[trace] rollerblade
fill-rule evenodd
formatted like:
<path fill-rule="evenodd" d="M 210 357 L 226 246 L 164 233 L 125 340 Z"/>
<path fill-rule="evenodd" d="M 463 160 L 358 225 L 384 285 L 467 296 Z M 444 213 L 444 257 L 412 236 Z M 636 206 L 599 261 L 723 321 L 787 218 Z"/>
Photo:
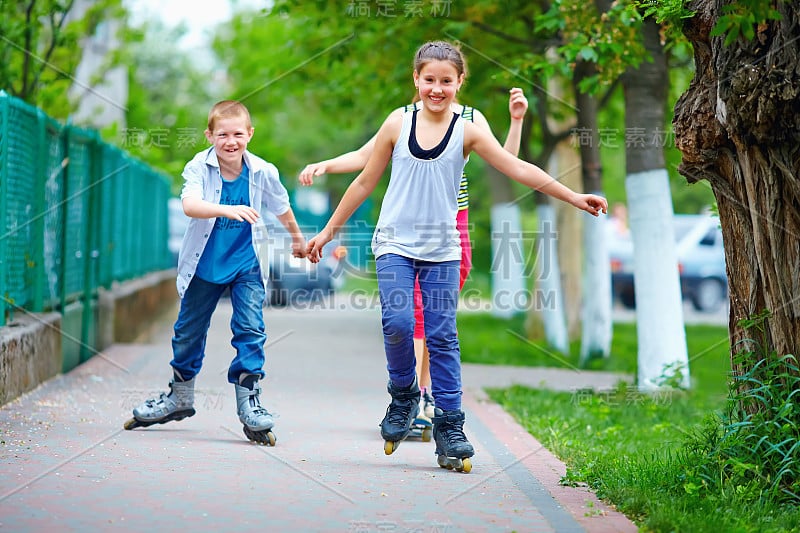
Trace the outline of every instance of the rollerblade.
<path fill-rule="evenodd" d="M 424 442 L 429 442 L 432 438 L 432 425 L 431 418 L 426 417 L 421 411 L 415 419 L 414 419 L 408 436 L 411 437 L 419 438 Z"/>
<path fill-rule="evenodd" d="M 465 416 L 462 410 L 443 411 L 439 408 L 435 408 L 435 415 L 432 419 L 433 425 L 433 436 L 436 446 L 437 461 L 440 467 L 467 473 L 471 471 L 472 467 L 470 457 L 474 456 L 474 450 L 464 434 L 463 427 Z"/>
<path fill-rule="evenodd" d="M 434 401 L 428 390 L 423 388 L 420 401 L 421 405 L 420 411 L 412 423 L 412 428 L 409 436 L 420 438 L 424 442 L 429 442 L 432 438 L 432 424 L 431 419 L 434 415 Z"/>
<path fill-rule="evenodd" d="M 243 431 L 246 437 L 252 442 L 274 446 L 277 438 L 271 430 L 274 425 L 273 417 L 260 403 L 260 395 L 261 389 L 258 383 L 258 376 L 250 374 L 241 374 L 240 379 L 240 384 L 234 384 L 237 403 L 237 413 L 243 425 Z"/>
<path fill-rule="evenodd" d="M 424 414 L 428 419 L 432 419 L 435 415 L 435 405 L 434 400 L 427 388 L 423 390 L 421 400 L 423 406 L 422 410 Z"/>
<path fill-rule="evenodd" d="M 172 421 L 178 421 L 192 416 L 197 412 L 193 409 L 195 377 L 185 382 L 178 372 L 174 370 L 174 376 L 169 384 L 170 390 L 169 395 L 162 392 L 158 398 L 148 399 L 144 403 L 133 409 L 133 417 L 124 424 L 125 430 L 131 430 L 140 427 L 146 427 L 156 424 L 162 424 Z"/>
<path fill-rule="evenodd" d="M 396 450 L 400 442 L 406 438 L 411 430 L 411 426 L 419 411 L 420 392 L 415 378 L 414 382 L 406 388 L 395 388 L 390 380 L 387 389 L 392 398 L 391 404 L 387 407 L 386 414 L 380 425 L 381 429 L 381 435 L 384 440 L 384 451 L 387 456 Z"/>

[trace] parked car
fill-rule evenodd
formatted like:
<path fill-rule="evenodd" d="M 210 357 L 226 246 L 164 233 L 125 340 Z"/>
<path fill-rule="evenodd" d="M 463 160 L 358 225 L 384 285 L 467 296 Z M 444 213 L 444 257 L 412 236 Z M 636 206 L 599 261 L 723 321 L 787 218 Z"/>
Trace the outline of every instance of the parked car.
<path fill-rule="evenodd" d="M 346 249 L 336 238 L 324 247 L 321 262 L 314 264 L 304 258 L 297 258 L 292 255 L 291 236 L 273 214 L 265 212 L 262 216 L 262 224 L 253 228 L 255 232 L 266 230 L 266 235 L 256 235 L 256 240 L 259 245 L 259 253 L 265 254 L 270 270 L 268 277 L 267 292 L 269 305 L 274 306 L 292 305 L 303 302 L 316 301 L 335 292 L 344 283 Z M 309 237 L 317 231 L 308 231 L 306 236 Z"/>
<path fill-rule="evenodd" d="M 718 218 L 706 215 L 675 215 L 673 225 L 675 236 L 682 297 L 690 302 L 697 311 L 712 312 L 718 310 L 726 301 L 728 288 L 722 235 Z M 630 238 L 616 238 L 611 241 L 610 249 L 613 295 L 624 307 L 635 308 L 635 297 L 633 275 L 633 246 Z"/>
<path fill-rule="evenodd" d="M 322 261 L 316 265 L 307 260 L 293 257 L 291 251 L 291 237 L 274 215 L 264 212 L 260 222 L 253 227 L 259 252 L 266 255 L 264 263 L 269 265 L 267 289 L 268 303 L 273 306 L 284 306 L 295 303 L 310 301 L 331 294 L 344 283 L 346 248 L 336 240 L 332 241 L 324 247 Z M 180 198 L 170 198 L 169 203 L 169 234 L 168 247 L 173 257 L 173 264 L 177 265 L 178 257 L 183 237 L 190 219 L 185 215 Z"/>

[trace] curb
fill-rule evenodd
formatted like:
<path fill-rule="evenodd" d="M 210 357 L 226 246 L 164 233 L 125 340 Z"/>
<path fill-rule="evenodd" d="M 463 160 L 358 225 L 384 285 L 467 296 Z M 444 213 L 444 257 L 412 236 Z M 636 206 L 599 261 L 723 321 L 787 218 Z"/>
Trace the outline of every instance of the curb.
<path fill-rule="evenodd" d="M 533 477 L 539 481 L 557 503 L 573 517 L 589 533 L 633 533 L 638 531 L 638 527 L 623 514 L 601 500 L 586 486 L 573 487 L 561 485 L 560 481 L 566 474 L 566 465 L 555 456 L 521 426 L 499 405 L 491 401 L 483 391 L 465 390 L 463 401 L 465 407 L 485 425 L 516 459 L 516 463 L 523 465 Z"/>

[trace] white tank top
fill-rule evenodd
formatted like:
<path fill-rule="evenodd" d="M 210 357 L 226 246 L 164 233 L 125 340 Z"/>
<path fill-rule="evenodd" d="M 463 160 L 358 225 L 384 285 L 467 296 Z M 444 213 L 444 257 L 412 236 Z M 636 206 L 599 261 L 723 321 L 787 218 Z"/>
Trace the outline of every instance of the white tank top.
<path fill-rule="evenodd" d="M 402 128 L 393 151 L 390 181 L 382 203 L 378 222 L 373 237 L 372 248 L 375 258 L 391 253 L 415 259 L 439 262 L 461 259 L 460 239 L 456 224 L 460 182 L 466 160 L 463 155 L 464 121 L 462 117 L 457 118 L 447 145 L 438 157 L 428 160 L 419 159 L 412 154 L 409 148 L 413 112 L 406 112 L 403 116 Z"/>

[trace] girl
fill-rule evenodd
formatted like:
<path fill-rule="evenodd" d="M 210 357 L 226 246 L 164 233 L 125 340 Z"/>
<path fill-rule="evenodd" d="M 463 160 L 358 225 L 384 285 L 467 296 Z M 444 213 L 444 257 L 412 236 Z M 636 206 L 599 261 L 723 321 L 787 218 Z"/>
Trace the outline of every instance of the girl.
<path fill-rule="evenodd" d="M 308 242 L 308 257 L 313 262 L 320 261 L 322 249 L 373 190 L 391 159 L 392 171 L 372 243 L 381 300 L 384 341 L 389 378 L 388 391 L 392 399 L 381 425 L 385 453 L 391 454 L 407 435 L 418 411 L 419 391 L 416 378 L 413 340 L 414 320 L 413 295 L 414 280 L 418 279 L 422 295 L 426 337 L 429 351 L 433 394 L 436 401 L 433 435 L 439 466 L 469 472 L 474 451 L 463 432 L 464 414 L 461 408 L 461 376 L 459 344 L 456 332 L 456 312 L 459 288 L 460 239 L 456 224 L 459 184 L 466 158 L 473 151 L 498 170 L 524 185 L 543 192 L 596 216 L 607 211 L 607 201 L 599 196 L 574 192 L 537 167 L 514 157 L 502 148 L 494 136 L 451 112 L 451 106 L 464 79 L 464 62 L 460 52 L 448 43 L 438 41 L 424 44 L 415 55 L 413 79 L 423 106 L 421 110 L 388 117 L 377 134 L 373 153 L 364 169 L 351 184 L 324 229 Z"/>
<path fill-rule="evenodd" d="M 414 293 L 415 327 L 414 332 L 414 342 L 416 365 L 416 372 L 421 393 L 421 400 L 420 412 L 414 422 L 415 433 L 419 433 L 423 440 L 430 440 L 431 419 L 434 415 L 434 399 L 430 393 L 431 383 L 429 361 L 429 353 L 425 341 L 422 299 L 419 284 L 415 282 Z M 308 164 L 301 172 L 298 178 L 301 184 L 308 186 L 313 184 L 314 177 L 327 173 L 334 174 L 359 171 L 364 168 L 374 149 L 376 136 L 374 136 L 358 149 L 321 162 Z M 462 173 L 461 177 L 456 225 L 461 239 L 461 253 L 459 289 L 463 287 L 472 267 L 472 251 L 469 230 L 469 203 L 468 182 L 466 174 Z M 529 104 L 521 88 L 512 88 L 509 92 L 509 110 L 511 121 L 503 149 L 516 156 L 519 152 L 523 119 Z M 483 114 L 475 108 L 453 102 L 452 110 L 466 120 L 477 124 L 488 132 L 492 131 Z M 395 110 L 396 115 L 422 108 L 416 94 L 414 103 Z"/>

